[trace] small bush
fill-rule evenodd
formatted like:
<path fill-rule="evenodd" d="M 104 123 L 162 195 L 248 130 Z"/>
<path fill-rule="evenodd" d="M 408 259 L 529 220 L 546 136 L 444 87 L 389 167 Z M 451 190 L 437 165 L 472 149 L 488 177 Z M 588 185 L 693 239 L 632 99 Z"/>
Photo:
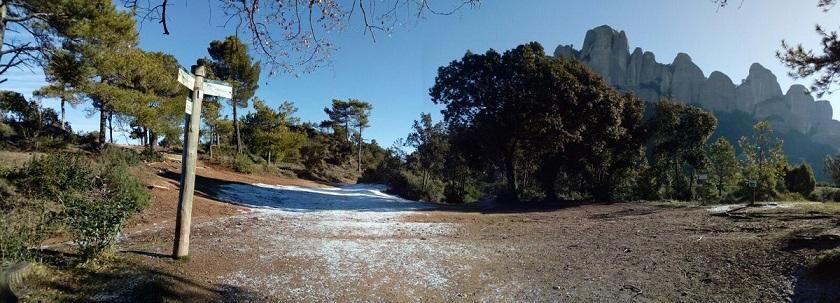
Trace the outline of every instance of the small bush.
<path fill-rule="evenodd" d="M 122 163 L 107 163 L 106 165 L 98 167 L 98 172 L 90 188 L 83 190 L 85 197 L 68 199 L 65 203 L 65 211 L 64 216 L 67 227 L 74 237 L 74 242 L 79 245 L 82 255 L 86 257 L 93 257 L 110 247 L 116 239 L 123 226 L 130 216 L 145 208 L 150 198 L 148 191 L 129 171 L 127 166 Z"/>
<path fill-rule="evenodd" d="M 0 264 L 29 259 L 31 257 L 30 248 L 39 244 L 53 234 L 57 226 L 57 213 L 47 207 L 50 203 L 43 201 L 35 201 L 25 198 L 14 196 L 4 198 L 5 207 L 0 214 L 0 234 Z"/>
<path fill-rule="evenodd" d="M 831 201 L 840 202 L 840 188 L 828 187 L 817 187 L 808 197 L 809 200 L 823 202 L 829 202 Z"/>
<path fill-rule="evenodd" d="M 422 200 L 432 202 L 441 202 L 444 197 L 444 183 L 441 181 L 434 178 L 428 178 L 425 192 L 422 187 L 422 178 L 409 171 L 404 171 L 393 177 L 389 183 L 389 191 L 392 193 L 407 199 L 416 200 Z"/>
<path fill-rule="evenodd" d="M 146 188 L 129 171 L 129 163 L 134 161 L 123 151 L 112 150 L 106 152 L 95 162 L 81 154 L 61 153 L 34 158 L 23 167 L 9 174 L 9 180 L 16 188 L 22 199 L 40 201 L 50 201 L 38 204 L 56 206 L 47 211 L 40 211 L 51 215 L 45 217 L 51 222 L 62 223 L 65 229 L 70 232 L 82 255 L 86 259 L 94 257 L 111 246 L 127 219 L 133 214 L 141 210 L 148 203 L 150 196 Z M 30 228 L 20 219 L 14 219 L 18 226 L 14 230 L 26 232 Z M 19 204 L 12 207 L 22 212 L 39 209 L 36 207 Z"/>
<path fill-rule="evenodd" d="M 256 166 L 252 160 L 246 155 L 240 154 L 235 156 L 233 160 L 232 167 L 235 171 L 248 174 L 252 173 L 256 171 Z"/>

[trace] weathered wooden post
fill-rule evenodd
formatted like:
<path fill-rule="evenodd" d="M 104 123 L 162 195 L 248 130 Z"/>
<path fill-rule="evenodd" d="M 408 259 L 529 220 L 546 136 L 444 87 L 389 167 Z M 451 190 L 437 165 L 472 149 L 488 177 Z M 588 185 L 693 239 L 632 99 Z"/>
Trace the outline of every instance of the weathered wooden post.
<path fill-rule="evenodd" d="M 204 94 L 228 98 L 232 96 L 232 87 L 222 82 L 205 82 L 205 66 L 199 64 L 195 69 L 194 76 L 180 68 L 179 70 L 178 81 L 192 90 L 192 100 L 187 99 L 185 109 L 185 118 L 183 148 L 178 207 L 176 221 L 176 229 L 173 252 L 173 257 L 177 259 L 189 257 L 189 248 L 192 204 L 194 195 L 198 140 L 199 136 L 201 107 Z"/>

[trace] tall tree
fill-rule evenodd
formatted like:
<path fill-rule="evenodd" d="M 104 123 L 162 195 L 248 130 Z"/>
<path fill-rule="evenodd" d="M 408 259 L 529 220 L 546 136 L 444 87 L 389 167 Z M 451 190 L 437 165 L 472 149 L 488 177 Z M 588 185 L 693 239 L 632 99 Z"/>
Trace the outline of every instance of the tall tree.
<path fill-rule="evenodd" d="M 824 168 L 825 172 L 831 179 L 835 186 L 840 186 L 840 154 L 832 156 L 830 155 L 825 157 L 824 164 Z"/>
<path fill-rule="evenodd" d="M 95 18 L 102 6 L 112 6 L 111 1 L 101 0 L 0 0 L 0 75 L 5 74 L 10 68 L 27 68 L 43 66 L 46 59 L 78 23 L 85 23 L 87 19 Z M 7 32 L 17 33 L 11 39 Z M 5 77 L 0 83 L 6 82 Z"/>
<path fill-rule="evenodd" d="M 236 148 L 238 153 L 242 153 L 242 143 L 238 113 L 238 108 L 247 108 L 249 100 L 253 97 L 257 89 L 261 71 L 260 62 L 253 62 L 246 45 L 241 42 L 237 36 L 229 36 L 223 41 L 215 40 L 211 42 L 208 51 L 213 61 L 211 67 L 215 76 L 232 84 L 233 88 L 233 97 L 230 101 L 233 115 Z"/>
<path fill-rule="evenodd" d="M 363 135 L 363 129 L 369 127 L 369 117 L 373 108 L 370 103 L 355 99 L 348 100 L 350 108 L 349 112 L 351 117 L 353 126 L 357 129 L 358 153 L 358 173 L 362 174 L 362 149 L 364 144 Z"/>
<path fill-rule="evenodd" d="M 329 120 L 324 122 L 324 126 L 331 127 L 336 135 L 343 135 L 349 142 L 351 134 L 350 124 L 352 120 L 351 103 L 347 101 L 337 99 L 333 99 L 330 107 L 325 107 L 324 112 L 329 116 Z"/>
<path fill-rule="evenodd" d="M 46 71 L 48 85 L 47 85 L 34 92 L 34 95 L 41 97 L 54 98 L 58 98 L 60 102 L 60 114 L 61 128 L 64 129 L 65 119 L 65 104 L 69 103 L 74 107 L 82 101 L 79 95 L 78 87 L 83 81 L 83 74 L 82 65 L 70 51 L 58 49 L 50 53 Z"/>
<path fill-rule="evenodd" d="M 611 162 L 607 157 L 619 157 L 610 151 L 635 134 L 640 123 L 643 104 L 637 99 L 622 97 L 600 78 L 580 63 L 546 56 L 541 44 L 532 42 L 500 54 L 492 49 L 481 55 L 469 52 L 461 59 L 439 69 L 435 84 L 430 90 L 433 102 L 445 105 L 443 112 L 453 148 L 479 172 L 498 167 L 505 184 L 499 198 L 508 201 L 518 201 L 535 174 L 542 184 L 545 194 L 552 195 L 559 173 L 564 170 L 570 175 L 589 169 L 592 183 L 605 184 L 606 171 L 620 167 L 619 162 Z M 636 166 L 640 155 L 639 142 L 628 146 L 636 155 L 629 166 Z M 593 186 L 578 186 L 590 193 L 586 188 L 601 188 Z"/>
<path fill-rule="evenodd" d="M 415 148 L 415 152 L 418 158 L 422 174 L 422 183 L 421 188 L 424 193 L 427 189 L 428 180 L 433 173 L 440 173 L 445 162 L 448 149 L 448 143 L 444 126 L 442 122 L 433 123 L 431 115 L 427 113 L 422 113 L 419 121 L 415 120 L 412 127 L 413 132 L 409 134 L 406 140 L 407 144 Z"/>
<path fill-rule="evenodd" d="M 783 177 L 787 166 L 787 162 L 783 150 L 783 141 L 775 136 L 769 122 L 765 121 L 760 121 L 754 125 L 752 137 L 743 137 L 738 141 L 743 153 L 742 167 L 742 171 L 745 181 L 750 181 L 755 182 L 756 188 L 748 188 L 750 184 L 742 183 L 742 189 L 743 195 L 747 195 L 754 190 L 757 199 L 766 200 L 772 199 L 778 197 L 778 193 L 784 189 Z"/>
<path fill-rule="evenodd" d="M 300 150 L 303 144 L 305 135 L 291 130 L 288 126 L 287 114 L 271 108 L 263 101 L 258 98 L 254 98 L 254 105 L 255 112 L 247 114 L 244 119 L 244 136 L 247 140 L 249 149 L 255 153 L 264 156 L 270 165 L 272 158 L 281 160 L 299 155 Z"/>
<path fill-rule="evenodd" d="M 131 13 L 119 11 L 113 3 L 109 1 L 98 0 L 89 2 L 96 6 L 96 12 L 92 17 L 83 19 L 68 26 L 65 32 L 66 38 L 63 44 L 63 48 L 68 50 L 82 62 L 84 78 L 78 89 L 92 100 L 94 107 L 100 111 L 99 128 L 99 148 L 103 147 L 106 141 L 107 119 L 116 104 L 122 100 L 133 99 L 128 97 L 138 93 L 122 87 L 117 83 L 124 78 L 125 66 L 133 64 L 133 57 L 137 51 L 138 35 Z"/>
<path fill-rule="evenodd" d="M 739 165 L 736 155 L 736 151 L 730 142 L 725 137 L 720 137 L 714 143 L 710 145 L 707 152 L 709 161 L 708 170 L 712 183 L 717 192 L 718 199 L 723 199 L 724 193 L 729 192 L 738 181 Z"/>
<path fill-rule="evenodd" d="M 700 108 L 668 100 L 661 100 L 655 104 L 653 120 L 651 122 L 652 135 L 656 165 L 660 166 L 667 177 L 667 187 L 670 191 L 670 198 L 685 199 L 693 199 L 696 180 L 696 172 L 707 163 L 703 149 L 706 142 L 716 128 L 717 120 L 712 114 Z"/>

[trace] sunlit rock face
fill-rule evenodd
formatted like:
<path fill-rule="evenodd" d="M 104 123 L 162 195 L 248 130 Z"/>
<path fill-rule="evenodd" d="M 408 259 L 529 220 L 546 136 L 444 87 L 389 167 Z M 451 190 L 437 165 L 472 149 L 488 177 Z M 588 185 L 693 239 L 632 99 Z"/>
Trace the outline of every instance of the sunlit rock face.
<path fill-rule="evenodd" d="M 782 131 L 795 131 L 809 136 L 817 142 L 840 148 L 840 122 L 832 119 L 832 109 L 829 101 L 816 101 L 803 85 L 792 85 L 784 95 L 775 74 L 756 62 L 750 66 L 748 76 L 737 85 L 726 75 L 718 71 L 712 72 L 707 78 L 701 68 L 694 63 L 688 54 L 679 53 L 670 64 L 658 63 L 654 53 L 636 47 L 631 54 L 626 33 L 604 25 L 587 31 L 582 48 L 577 49 L 572 45 L 560 45 L 555 49 L 554 56 L 580 60 L 616 88 L 635 92 L 643 100 L 654 102 L 663 98 L 670 98 L 679 102 L 699 105 L 709 110 L 723 112 L 743 111 L 756 119 L 771 121 L 775 129 Z"/>

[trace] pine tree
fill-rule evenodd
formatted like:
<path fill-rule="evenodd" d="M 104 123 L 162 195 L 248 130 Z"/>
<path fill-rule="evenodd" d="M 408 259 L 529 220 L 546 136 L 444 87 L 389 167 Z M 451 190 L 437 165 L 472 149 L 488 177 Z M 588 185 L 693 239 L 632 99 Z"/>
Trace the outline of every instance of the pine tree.
<path fill-rule="evenodd" d="M 241 42 L 237 36 L 229 36 L 223 41 L 215 40 L 211 42 L 209 47 L 208 52 L 212 59 L 211 68 L 215 76 L 233 85 L 233 97 L 230 102 L 232 108 L 235 137 L 235 143 L 238 154 L 242 152 L 242 142 L 238 112 L 238 108 L 247 108 L 249 100 L 253 97 L 257 89 L 261 70 L 259 62 L 253 62 L 246 45 Z"/>
<path fill-rule="evenodd" d="M 720 137 L 710 146 L 707 153 L 709 161 L 708 171 L 713 185 L 717 192 L 718 199 L 722 199 L 725 193 L 731 190 L 733 186 L 737 184 L 739 171 L 739 165 L 734 148 L 726 138 Z"/>

